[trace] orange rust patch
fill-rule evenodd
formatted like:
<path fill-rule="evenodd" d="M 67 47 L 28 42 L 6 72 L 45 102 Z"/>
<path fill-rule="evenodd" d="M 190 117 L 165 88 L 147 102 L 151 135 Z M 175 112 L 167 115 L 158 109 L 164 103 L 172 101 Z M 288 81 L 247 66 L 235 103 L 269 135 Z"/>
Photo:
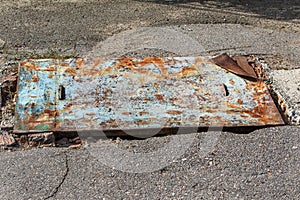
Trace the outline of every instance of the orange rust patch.
<path fill-rule="evenodd" d="M 145 58 L 141 61 L 132 63 L 135 65 L 138 65 L 142 67 L 146 65 L 152 64 L 154 62 L 153 57 L 149 57 Z"/>
<path fill-rule="evenodd" d="M 249 118 L 249 116 L 243 115 L 241 115 L 242 118 L 247 119 Z"/>
<path fill-rule="evenodd" d="M 49 67 L 44 71 L 50 71 L 51 72 L 56 71 L 56 68 L 54 67 Z"/>
<path fill-rule="evenodd" d="M 235 83 L 234 80 L 230 79 L 229 83 L 232 85 L 236 84 Z"/>
<path fill-rule="evenodd" d="M 79 58 L 76 60 L 77 66 L 77 67 L 82 68 L 83 63 L 83 59 Z"/>
<path fill-rule="evenodd" d="M 260 117 L 265 115 L 261 112 L 262 110 L 257 107 L 256 107 L 251 111 L 247 111 L 249 110 L 244 111 L 244 113 L 248 114 L 253 118 L 262 118 Z"/>
<path fill-rule="evenodd" d="M 59 115 L 58 111 L 46 109 L 41 115 L 37 117 L 31 115 L 30 116 L 27 112 L 26 115 L 28 118 L 28 127 L 30 127 L 30 129 L 33 129 L 35 125 L 37 125 L 39 123 L 44 122 L 42 123 L 47 123 L 51 124 L 54 123 L 48 120 L 53 119 L 57 116 L 59 116 Z M 30 106 L 34 107 L 35 106 L 34 103 Z"/>
<path fill-rule="evenodd" d="M 163 95 L 159 94 L 155 94 L 155 98 L 156 96 L 157 100 L 162 101 L 164 100 Z"/>
<path fill-rule="evenodd" d="M 243 101 L 240 99 L 238 99 L 237 103 L 241 105 L 243 104 Z"/>
<path fill-rule="evenodd" d="M 139 120 L 138 122 L 137 120 L 137 124 L 140 125 L 147 125 L 151 123 L 148 121 Z"/>
<path fill-rule="evenodd" d="M 181 114 L 182 112 L 183 111 L 175 110 L 169 110 L 165 113 L 170 114 Z"/>
<path fill-rule="evenodd" d="M 122 112 L 122 115 L 132 115 L 132 113 L 130 112 Z"/>
<path fill-rule="evenodd" d="M 40 69 L 40 67 L 36 65 L 29 63 L 22 63 L 20 64 L 30 70 L 36 70 L 36 71 Z"/>
<path fill-rule="evenodd" d="M 196 67 L 194 66 L 190 66 L 192 67 L 187 67 L 183 68 L 182 73 L 183 76 L 187 76 L 196 70 Z"/>
<path fill-rule="evenodd" d="M 45 113 L 49 115 L 51 117 L 59 116 L 59 115 L 58 111 L 54 110 L 45 109 L 44 112 Z"/>
<path fill-rule="evenodd" d="M 234 114 L 238 112 L 234 110 L 233 110 L 226 110 L 226 113 L 229 114 Z"/>
<path fill-rule="evenodd" d="M 65 70 L 65 73 L 70 73 L 68 74 L 76 75 L 77 73 L 75 69 L 69 68 Z"/>
<path fill-rule="evenodd" d="M 148 57 L 141 61 L 135 61 L 134 62 L 132 58 L 120 58 L 116 60 L 120 61 L 114 65 L 110 67 L 108 67 L 102 70 L 92 71 L 90 69 L 94 68 L 101 63 L 102 60 L 96 60 L 94 65 L 89 68 L 89 70 L 84 70 L 83 68 L 84 73 L 81 74 L 84 75 L 90 75 L 95 76 L 102 75 L 110 73 L 116 73 L 112 71 L 112 70 L 120 68 L 126 68 L 131 70 L 140 74 L 143 74 L 150 77 L 151 76 L 159 79 L 164 78 L 176 77 L 177 78 L 182 76 L 184 74 L 181 72 L 175 74 L 169 75 L 168 76 L 168 71 L 163 60 L 161 58 L 153 57 Z M 143 66 L 147 65 L 152 64 L 157 66 L 161 72 L 162 73 L 155 73 L 143 68 Z M 187 75 L 191 75 L 191 72 L 195 71 L 197 67 L 193 66 L 187 68 L 184 73 Z"/>
<path fill-rule="evenodd" d="M 97 114 L 93 113 L 86 113 L 86 115 L 91 116 L 95 116 Z"/>
<path fill-rule="evenodd" d="M 235 105 L 228 102 L 227 101 L 227 106 L 231 108 L 241 109 L 240 108 L 240 107 Z"/>
<path fill-rule="evenodd" d="M 138 113 L 142 116 L 143 115 L 148 115 L 150 113 L 148 112 L 140 112 Z"/>
<path fill-rule="evenodd" d="M 61 62 L 60 66 L 66 67 L 70 65 L 67 63 L 62 63 Z"/>
<path fill-rule="evenodd" d="M 34 76 L 32 79 L 32 82 L 38 82 L 39 79 L 38 76 Z"/>
<path fill-rule="evenodd" d="M 153 64 L 157 65 L 157 66 L 160 70 L 162 75 L 166 75 L 167 73 L 167 69 L 165 68 L 165 64 L 163 60 L 161 58 L 157 57 L 147 57 L 149 58 L 145 58 L 143 61 L 139 62 L 135 62 L 132 64 L 138 65 L 142 67 L 146 65 Z"/>
<path fill-rule="evenodd" d="M 122 58 L 118 59 L 120 63 L 116 65 L 119 66 L 132 66 L 133 65 L 132 60 L 131 58 Z"/>

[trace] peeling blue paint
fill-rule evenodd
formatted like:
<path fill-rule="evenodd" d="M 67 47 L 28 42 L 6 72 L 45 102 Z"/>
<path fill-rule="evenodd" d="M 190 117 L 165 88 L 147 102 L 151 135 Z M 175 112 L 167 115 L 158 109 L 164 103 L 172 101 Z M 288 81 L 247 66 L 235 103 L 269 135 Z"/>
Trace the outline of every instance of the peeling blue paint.
<path fill-rule="evenodd" d="M 15 132 L 38 131 L 59 131 L 90 130 L 138 129 L 184 127 L 207 127 L 212 125 L 225 126 L 253 126 L 276 125 L 284 124 L 282 118 L 273 101 L 265 84 L 259 81 L 255 82 L 244 79 L 214 64 L 204 57 L 180 57 L 178 58 L 153 58 L 137 59 L 123 58 L 110 60 L 91 58 L 59 60 L 54 59 L 28 60 L 20 64 L 16 113 L 16 121 Z M 64 88 L 64 99 L 60 98 L 61 88 Z"/>

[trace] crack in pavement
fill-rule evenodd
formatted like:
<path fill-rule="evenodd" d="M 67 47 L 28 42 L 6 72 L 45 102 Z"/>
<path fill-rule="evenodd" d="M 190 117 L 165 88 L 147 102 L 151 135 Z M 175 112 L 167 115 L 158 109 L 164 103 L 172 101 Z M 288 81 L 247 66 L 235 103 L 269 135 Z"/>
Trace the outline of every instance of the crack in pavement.
<path fill-rule="evenodd" d="M 63 153 L 65 154 L 65 164 L 66 170 L 64 175 L 58 186 L 52 191 L 54 192 L 51 192 L 49 196 L 47 196 L 44 200 L 50 199 L 51 198 L 55 196 L 59 190 L 66 179 L 67 175 L 68 177 L 69 170 L 68 157 L 67 153 Z"/>

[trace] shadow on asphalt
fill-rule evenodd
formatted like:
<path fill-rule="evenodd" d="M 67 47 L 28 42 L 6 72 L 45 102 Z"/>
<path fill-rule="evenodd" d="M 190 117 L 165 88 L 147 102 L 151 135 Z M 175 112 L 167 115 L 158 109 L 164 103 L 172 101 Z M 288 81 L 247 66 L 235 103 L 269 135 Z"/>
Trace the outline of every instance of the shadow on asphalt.
<path fill-rule="evenodd" d="M 175 5 L 179 7 L 184 7 L 192 9 L 197 9 L 201 10 L 214 11 L 219 10 L 225 13 L 238 14 L 246 13 L 257 17 L 269 19 L 283 20 L 287 20 L 300 19 L 300 1 L 288 0 L 135 0 L 142 2 L 154 2 L 152 3 Z M 236 12 L 242 12 L 242 13 L 234 13 Z"/>
<path fill-rule="evenodd" d="M 213 132 L 228 133 L 232 133 L 238 135 L 247 135 L 259 130 L 275 127 L 284 126 L 282 125 L 277 126 L 275 125 L 268 125 L 264 126 L 255 126 L 233 127 L 201 127 L 197 128 L 193 127 L 187 128 L 175 128 L 151 129 L 140 130 L 132 131 L 134 130 L 129 131 L 130 133 L 121 130 L 115 131 L 102 131 L 96 130 L 86 131 L 82 131 L 79 133 L 75 131 L 64 131 L 66 132 L 58 131 L 54 132 L 56 140 L 59 140 L 66 137 L 69 138 L 73 138 L 80 137 L 80 139 L 84 141 L 95 142 L 101 140 L 112 139 L 114 140 L 118 138 L 129 140 L 143 140 L 147 139 L 151 137 L 163 137 L 173 135 L 186 135 L 191 134 L 196 132 L 199 133 Z M 145 131 L 150 131 L 151 135 L 144 135 Z M 152 132 L 153 133 L 157 132 L 153 136 Z"/>

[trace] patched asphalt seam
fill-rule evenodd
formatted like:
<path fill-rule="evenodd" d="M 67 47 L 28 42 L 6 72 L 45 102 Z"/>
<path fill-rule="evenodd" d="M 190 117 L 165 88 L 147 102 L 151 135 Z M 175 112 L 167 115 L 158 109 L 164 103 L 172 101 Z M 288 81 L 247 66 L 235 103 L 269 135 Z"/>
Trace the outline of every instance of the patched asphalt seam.
<path fill-rule="evenodd" d="M 66 167 L 65 173 L 59 184 L 53 191 L 54 192 L 50 192 L 52 193 L 43 200 L 45 200 L 49 199 L 55 196 L 58 192 L 62 185 L 65 181 L 67 176 L 68 176 L 69 170 L 68 157 L 67 153 L 63 153 L 65 154 L 65 169 Z"/>

